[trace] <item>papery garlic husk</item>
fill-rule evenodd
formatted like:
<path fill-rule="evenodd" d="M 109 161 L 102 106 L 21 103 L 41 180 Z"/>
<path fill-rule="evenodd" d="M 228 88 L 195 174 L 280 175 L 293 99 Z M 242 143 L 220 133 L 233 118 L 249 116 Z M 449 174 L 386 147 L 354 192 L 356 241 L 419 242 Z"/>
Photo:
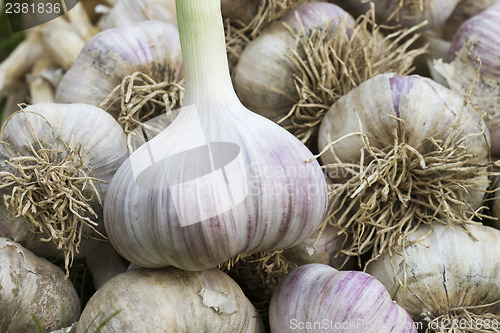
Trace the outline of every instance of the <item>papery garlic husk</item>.
<path fill-rule="evenodd" d="M 232 0 L 221 0 L 221 12 L 223 17 L 226 18 L 247 24 L 254 19 L 257 13 L 259 5 L 261 4 L 261 0 L 242 0 L 238 1 Z"/>
<path fill-rule="evenodd" d="M 295 35 L 303 28 L 307 39 L 316 27 L 324 27 L 328 25 L 330 37 L 334 34 L 337 28 L 345 30 L 349 29 L 342 22 L 346 22 L 348 26 L 353 27 L 354 19 L 346 12 L 338 6 L 323 2 L 315 2 L 301 5 L 281 19 L 274 22 L 259 35 L 256 39 L 249 43 L 241 55 L 234 71 L 233 79 L 235 90 L 243 104 L 251 110 L 274 121 L 278 121 L 287 114 L 298 99 L 293 75 L 294 69 L 294 62 L 290 58 L 293 54 L 293 49 L 297 40 Z"/>
<path fill-rule="evenodd" d="M 135 24 L 128 27 L 106 30 L 98 34 L 87 43 L 74 64 L 61 80 L 56 93 L 56 101 L 63 103 L 85 103 L 103 107 L 117 118 L 128 134 L 140 123 L 167 111 L 181 106 L 183 90 L 183 77 L 181 52 L 177 28 L 170 24 L 159 21 L 147 21 Z"/>
<path fill-rule="evenodd" d="M 457 227 L 465 227 L 475 215 L 481 216 L 480 207 L 489 183 L 489 133 L 479 111 L 465 101 L 462 96 L 429 79 L 415 75 L 409 76 L 399 76 L 388 72 L 369 79 L 340 99 L 333 105 L 323 119 L 318 139 L 321 159 L 334 183 L 330 188 L 330 197 L 340 206 L 331 210 L 329 214 L 340 214 L 341 218 L 331 219 L 331 223 L 353 237 L 353 243 L 342 250 L 345 254 L 358 256 L 371 251 L 372 260 L 387 251 L 392 252 L 398 248 L 412 244 L 406 237 L 422 223 L 429 224 L 436 218 Z"/>
<path fill-rule="evenodd" d="M 418 243 L 406 248 L 403 253 L 393 256 L 385 255 L 369 265 L 367 271 L 383 283 L 398 304 L 402 307 L 416 320 L 427 321 L 431 332 L 440 332 L 444 329 L 450 332 L 497 332 L 500 322 L 500 231 L 492 228 L 480 225 L 468 225 L 469 234 L 449 226 L 436 223 L 431 226 L 423 226 L 409 237 Z M 462 324 L 451 331 L 451 323 L 456 321 Z M 490 328 L 485 327 L 489 321 Z"/>
<path fill-rule="evenodd" d="M 295 246 L 314 232 L 323 219 L 327 203 L 326 183 L 318 161 L 305 162 L 313 156 L 302 143 L 281 127 L 243 107 L 232 88 L 227 62 L 219 0 L 177 2 L 186 12 L 178 24 L 187 30 L 181 36 L 186 76 L 185 104 L 172 124 L 146 144 L 138 148 L 121 167 L 111 182 L 105 200 L 105 222 L 107 234 L 113 245 L 124 258 L 137 265 L 152 268 L 170 265 L 189 270 L 201 270 L 214 267 L 238 255 L 277 250 Z"/>
<path fill-rule="evenodd" d="M 20 242 L 25 241 L 34 252 L 41 244 L 33 243 L 34 239 L 43 241 L 52 250 L 56 244 L 58 256 L 64 256 L 67 268 L 75 254 L 85 256 L 84 252 L 79 252 L 79 248 L 93 250 L 94 246 L 82 245 L 86 242 L 99 242 L 103 239 L 104 229 L 102 221 L 102 201 L 112 176 L 128 155 L 125 134 L 114 118 L 105 111 L 94 106 L 83 104 L 67 104 L 41 103 L 26 107 L 12 116 L 2 128 L 0 150 L 0 192 L 10 216 L 2 219 L 9 236 Z M 40 233 L 39 237 L 30 237 L 25 231 L 26 227 L 33 233 Z M 25 220 L 25 226 L 19 220 L 22 216 Z"/>
<path fill-rule="evenodd" d="M 50 55 L 40 58 L 34 65 L 31 72 L 25 77 L 29 85 L 30 99 L 31 104 L 44 103 L 52 103 L 55 99 L 55 88 L 51 81 L 52 73 L 57 70 L 57 66 Z"/>
<path fill-rule="evenodd" d="M 175 0 L 119 0 L 108 13 L 102 16 L 98 22 L 98 26 L 101 30 L 105 30 L 115 28 L 124 28 L 142 21 L 157 20 L 176 25 L 176 21 Z"/>
<path fill-rule="evenodd" d="M 461 0 L 456 6 L 449 18 L 441 25 L 436 27 L 435 30 L 439 33 L 440 37 L 446 40 L 451 41 L 459 28 L 465 21 L 481 12 L 499 1 L 500 0 Z"/>
<path fill-rule="evenodd" d="M 500 31 L 498 24 L 500 17 L 500 3 L 497 3 L 486 10 L 474 16 L 468 20 L 460 27 L 451 43 L 448 53 L 448 63 L 444 63 L 441 58 L 433 62 L 433 69 L 446 83 L 449 88 L 465 96 L 470 96 L 470 101 L 487 114 L 486 121 L 491 133 L 491 152 L 493 156 L 500 156 L 500 114 L 499 110 L 500 104 L 500 71 L 498 63 L 498 55 L 500 51 L 500 42 L 498 38 Z M 471 85 L 472 89 L 470 94 Z"/>
<path fill-rule="evenodd" d="M 373 0 L 369 1 L 363 0 L 349 0 L 345 2 L 350 9 L 357 15 L 365 12 L 369 9 L 370 3 L 374 3 L 378 24 L 390 24 L 394 25 L 398 24 L 409 28 L 426 21 L 425 29 L 431 28 L 444 22 L 450 15 L 460 0 Z"/>
<path fill-rule="evenodd" d="M 80 314 L 80 301 L 77 293 L 70 280 L 66 279 L 62 270 L 45 259 L 35 256 L 31 251 L 27 250 L 20 245 L 0 236 L 0 331 L 12 333 L 39 332 L 32 314 L 36 318 L 46 332 L 58 329 L 63 327 L 63 321 L 67 324 L 71 324 L 77 320 Z"/>
<path fill-rule="evenodd" d="M 0 99 L 2 99 L 18 89 L 22 85 L 24 77 L 31 69 L 33 65 L 45 52 L 40 35 L 38 30 L 34 30 L 26 39 L 22 41 L 0 65 Z"/>
<path fill-rule="evenodd" d="M 425 48 L 408 49 L 419 35 L 414 35 L 414 29 L 393 31 L 386 38 L 381 34 L 380 27 L 376 25 L 373 10 L 359 17 L 356 22 L 341 9 L 331 4 L 319 3 L 310 3 L 299 7 L 285 18 L 292 19 L 295 12 L 309 19 L 303 19 L 306 30 L 302 31 L 295 25 L 295 33 L 286 29 L 281 21 L 274 23 L 246 48 L 235 70 L 235 88 L 240 98 L 251 110 L 278 122 L 304 142 L 315 142 L 321 119 L 335 101 L 362 82 L 377 74 L 393 71 L 401 75 L 407 74 L 413 70 L 412 65 L 414 58 L 423 53 Z M 324 25 L 333 17 L 328 17 L 321 20 L 304 14 L 311 8 L 331 10 L 339 16 L 346 19 L 339 22 L 339 27 Z"/>
<path fill-rule="evenodd" d="M 319 264 L 308 264 L 292 270 L 280 283 L 274 292 L 271 301 L 269 311 L 270 328 L 273 333 L 287 333 L 296 329 L 309 332 L 366 332 L 375 333 L 398 332 L 417 333 L 417 327 L 407 312 L 394 302 L 384 286 L 375 278 L 363 272 L 355 271 L 338 271 L 330 266 Z"/>
<path fill-rule="evenodd" d="M 87 332 L 88 327 L 92 333 L 98 326 L 100 322 L 107 321 L 99 332 L 219 332 L 223 333 L 244 332 L 265 332 L 258 314 L 239 286 L 226 274 L 216 269 L 198 272 L 189 272 L 172 267 L 155 270 L 139 268 L 118 275 L 109 281 L 91 297 L 74 329 L 75 333 Z"/>
<path fill-rule="evenodd" d="M 56 63 L 66 70 L 71 67 L 85 44 L 84 40 L 70 23 L 63 20 L 59 20 L 55 22 L 47 25 L 41 29 L 41 36 L 44 46 L 52 56 Z"/>

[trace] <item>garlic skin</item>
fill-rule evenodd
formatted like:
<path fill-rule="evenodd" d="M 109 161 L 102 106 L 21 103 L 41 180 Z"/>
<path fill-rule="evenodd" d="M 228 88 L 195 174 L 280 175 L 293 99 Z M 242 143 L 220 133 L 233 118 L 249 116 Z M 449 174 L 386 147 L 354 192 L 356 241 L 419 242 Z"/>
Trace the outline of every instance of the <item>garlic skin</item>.
<path fill-rule="evenodd" d="M 146 74 L 158 82 L 166 81 L 172 82 L 182 74 L 182 65 L 181 52 L 177 28 L 170 24 L 159 21 L 145 21 L 126 27 L 102 31 L 87 42 L 73 65 L 63 77 L 56 91 L 56 103 L 85 103 L 99 106 L 123 80 L 126 76 L 139 72 Z M 106 110 L 116 116 L 120 112 L 120 107 L 119 103 Z"/>
<path fill-rule="evenodd" d="M 265 332 L 258 314 L 253 306 L 243 293 L 240 287 L 226 274 L 216 269 L 199 272 L 189 272 L 170 267 L 156 270 L 138 268 L 118 275 L 109 281 L 91 297 L 73 331 L 77 333 L 85 332 L 88 326 L 92 332 L 97 328 L 98 324 L 110 316 L 116 314 L 102 328 L 100 332 L 210 332 L 232 333 L 237 332 Z"/>
<path fill-rule="evenodd" d="M 371 2 L 374 4 L 376 16 L 379 24 L 400 24 L 404 27 L 410 28 L 426 20 L 429 22 L 423 29 L 429 29 L 442 23 L 449 17 L 460 0 L 373 0 L 369 1 L 363 0 L 348 0 L 345 2 L 349 8 L 351 8 L 356 15 L 362 14 L 369 10 Z"/>
<path fill-rule="evenodd" d="M 61 314 L 65 311 L 66 324 L 71 324 L 78 319 L 80 312 L 80 301 L 77 293 L 69 279 L 65 279 L 63 271 L 58 267 L 46 260 L 38 257 L 18 244 L 0 236 L 0 331 L 12 333 L 39 332 L 35 322 L 31 316 L 33 314 L 47 332 L 58 329 L 62 327 Z"/>
<path fill-rule="evenodd" d="M 41 35 L 44 46 L 49 52 L 57 63 L 66 70 L 70 68 L 78 56 L 85 43 L 83 38 L 78 33 L 74 27 L 70 23 L 60 20 L 44 27 L 41 32 Z"/>
<path fill-rule="evenodd" d="M 186 77 L 185 104 L 172 124 L 146 144 L 138 148 L 119 169 L 110 183 L 104 205 L 106 233 L 113 245 L 124 258 L 137 265 L 151 268 L 171 265 L 188 270 L 200 270 L 212 268 L 238 255 L 283 249 L 294 246 L 313 233 L 323 220 L 328 200 L 324 176 L 317 161 L 306 162 L 313 155 L 300 141 L 278 125 L 246 109 L 237 98 L 232 87 L 225 52 L 225 43 L 219 0 L 179 1 L 177 10 L 183 10 L 179 20 Z"/>
<path fill-rule="evenodd" d="M 139 22 L 150 20 L 157 20 L 162 21 L 176 26 L 176 21 L 175 0 L 119 0 L 109 12 L 101 17 L 97 25 L 98 25 L 99 29 L 104 30 L 115 28 L 124 28 Z"/>
<path fill-rule="evenodd" d="M 436 223 L 431 226 L 423 226 L 410 236 L 412 240 L 418 240 L 430 233 L 428 237 L 409 247 L 404 250 L 404 256 L 396 255 L 391 258 L 384 256 L 369 265 L 366 271 L 383 283 L 391 295 L 395 295 L 395 301 L 409 313 L 415 320 L 422 319 L 427 315 L 431 319 L 447 314 L 452 315 L 452 310 L 461 307 L 469 307 L 469 311 L 478 315 L 489 313 L 500 317 L 500 239 L 500 231 L 492 228 L 480 225 L 471 225 L 467 227 L 474 239 L 466 231 Z M 405 287 L 400 287 L 401 283 L 405 283 Z M 495 302 L 493 306 L 484 306 Z M 465 322 L 470 324 L 470 319 Z"/>
<path fill-rule="evenodd" d="M 332 267 L 320 264 L 309 264 L 297 268 L 288 273 L 275 290 L 271 299 L 269 311 L 270 326 L 273 333 L 283 333 L 298 329 L 309 332 L 366 332 L 381 333 L 392 332 L 397 333 L 401 332 L 416 333 L 417 329 L 409 314 L 398 305 L 391 301 L 391 297 L 383 285 L 375 278 L 365 273 L 357 271 L 338 271 Z"/>
<path fill-rule="evenodd" d="M 0 147 L 0 176 L 2 180 L 2 187 L 0 191 L 6 204 L 10 202 L 10 217 L 1 209 L 1 220 L 8 237 L 25 244 L 38 255 L 54 255 L 61 256 L 61 248 L 53 253 L 55 242 L 61 245 L 56 239 L 68 236 L 64 233 L 72 229 L 74 220 L 83 222 L 82 218 L 89 219 L 98 225 L 93 227 L 102 234 L 104 230 L 102 219 L 102 201 L 112 176 L 128 155 L 125 134 L 114 118 L 105 111 L 94 106 L 83 104 L 69 104 L 42 103 L 32 105 L 13 115 L 3 128 Z M 100 244 L 99 235 L 85 223 L 82 231 L 82 242 L 81 247 L 76 246 L 75 251 L 64 248 L 67 264 L 71 256 L 66 251 L 83 256 Z M 32 236 L 26 229 L 28 224 L 32 224 L 30 217 L 43 225 L 43 231 L 47 232 L 45 223 L 53 223 L 53 227 L 66 229 L 65 232 Z M 74 168 L 78 174 L 71 180 L 61 180 L 68 176 Z M 94 181 L 79 182 L 80 177 L 94 177 Z M 31 167 L 27 168 L 28 164 L 15 161 L 21 157 L 28 160 Z M 84 199 L 77 194 L 77 189 L 87 200 L 87 206 L 82 206 Z M 54 242 L 39 242 L 40 238 L 51 238 Z M 18 168 L 19 163 L 26 165 L 22 174 Z M 30 229 L 40 231 L 40 227 L 32 225 Z M 54 197 L 54 193 L 61 193 L 58 200 Z M 26 197 L 19 197 L 20 193 L 29 193 Z M 26 223 L 20 220 L 24 216 Z M 33 202 L 26 199 L 33 198 Z"/>
<path fill-rule="evenodd" d="M 348 26 L 353 26 L 354 20 L 350 15 L 338 6 L 323 2 L 314 2 L 301 5 L 279 20 L 271 24 L 255 39 L 246 46 L 234 70 L 233 81 L 235 90 L 242 103 L 249 109 L 274 121 L 278 121 L 285 116 L 299 99 L 293 76 L 293 62 L 288 57 L 292 55 L 292 50 L 296 43 L 296 38 L 287 27 L 288 26 L 296 33 L 300 31 L 302 23 L 307 35 L 316 27 L 324 28 L 330 21 L 332 33 L 339 25 L 341 20 L 345 20 Z M 300 23 L 297 19 L 296 14 L 300 19 Z"/>

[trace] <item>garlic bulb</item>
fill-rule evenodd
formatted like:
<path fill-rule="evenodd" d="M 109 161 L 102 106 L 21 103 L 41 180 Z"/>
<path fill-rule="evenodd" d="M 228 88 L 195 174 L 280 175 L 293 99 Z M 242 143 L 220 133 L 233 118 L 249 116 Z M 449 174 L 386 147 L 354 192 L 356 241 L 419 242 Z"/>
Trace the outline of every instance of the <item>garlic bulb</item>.
<path fill-rule="evenodd" d="M 294 63 L 290 58 L 292 54 L 292 50 L 296 42 L 296 34 L 304 26 L 306 38 L 310 35 L 315 27 L 322 28 L 331 22 L 330 31 L 332 35 L 344 19 L 348 26 L 353 26 L 353 18 L 341 8 L 332 4 L 321 2 L 315 2 L 301 5 L 281 19 L 273 23 L 260 34 L 256 39 L 249 43 L 243 52 L 234 70 L 234 85 L 236 92 L 244 105 L 253 111 L 275 121 L 279 120 L 287 114 L 298 99 L 297 92 L 293 77 Z M 341 27 L 346 30 L 345 25 Z"/>
<path fill-rule="evenodd" d="M 352 245 L 343 249 L 344 254 L 359 255 L 372 250 L 372 259 L 387 251 L 391 252 L 399 247 L 412 244 L 406 239 L 421 223 L 430 224 L 435 217 L 447 224 L 464 227 L 480 206 L 489 183 L 488 176 L 489 133 L 479 112 L 469 104 L 464 104 L 464 98 L 430 79 L 418 76 L 397 76 L 391 72 L 373 77 L 352 90 L 333 105 L 323 119 L 318 138 L 319 149 L 324 150 L 320 160 L 326 165 L 328 174 L 335 182 L 331 187 L 331 195 L 341 207 L 335 210 L 343 216 L 330 222 L 353 237 Z"/>
<path fill-rule="evenodd" d="M 113 177 L 106 194 L 104 210 L 106 231 L 111 243 L 124 258 L 137 265 L 150 268 L 170 265 L 189 270 L 200 270 L 214 267 L 239 254 L 278 250 L 294 246 L 313 233 L 323 220 L 327 202 L 326 182 L 317 161 L 305 162 L 313 156 L 302 143 L 281 127 L 243 107 L 233 90 L 227 64 L 223 27 L 220 11 L 220 0 L 177 1 L 178 18 L 186 77 L 185 105 L 170 126 L 132 154 Z"/>
<path fill-rule="evenodd" d="M 431 226 L 423 226 L 410 236 L 413 241 L 421 240 L 405 249 L 404 253 L 390 257 L 386 255 L 368 266 L 368 272 L 381 281 L 386 287 L 391 295 L 395 295 L 395 301 L 402 307 L 416 320 L 428 320 L 429 329 L 440 333 L 444 329 L 450 329 L 453 323 L 457 324 L 455 332 L 496 332 L 500 326 L 500 231 L 492 228 L 479 225 L 467 226 L 470 233 L 437 223 Z M 489 321 L 490 329 L 485 326 Z M 421 239 L 430 233 L 426 239 Z"/>
<path fill-rule="evenodd" d="M 461 0 L 456 6 L 449 18 L 440 26 L 436 27 L 439 32 L 440 36 L 446 40 L 452 40 L 456 32 L 465 21 L 481 12 L 499 1 L 500 0 Z"/>
<path fill-rule="evenodd" d="M 376 14 L 378 24 L 390 23 L 391 24 L 400 24 L 405 27 L 412 27 L 427 20 L 428 24 L 424 27 L 427 29 L 443 23 L 450 15 L 460 0 L 373 0 L 369 1 L 363 0 L 349 0 L 345 3 L 358 15 L 364 13 L 370 8 L 370 3 L 374 3 Z"/>
<path fill-rule="evenodd" d="M 27 226 L 32 233 L 42 233 L 40 240 L 55 243 L 59 253 L 63 252 L 67 267 L 74 255 L 78 252 L 81 242 L 98 242 L 104 232 L 102 221 L 102 200 L 106 192 L 107 185 L 114 173 L 127 156 L 125 134 L 114 118 L 102 109 L 87 104 L 68 104 L 42 103 L 29 106 L 12 116 L 2 129 L 0 149 L 0 190 L 10 217 L 2 221 L 9 233 L 19 241 L 33 241 L 23 230 Z M 24 217 L 27 225 L 22 225 L 18 218 Z"/>
<path fill-rule="evenodd" d="M 74 64 L 61 80 L 56 92 L 56 101 L 63 103 L 85 103 L 103 107 L 117 118 L 128 134 L 140 123 L 169 109 L 175 109 L 181 105 L 182 97 L 182 64 L 180 44 L 177 28 L 167 23 L 159 21 L 147 21 L 134 24 L 128 27 L 106 30 L 98 34 L 87 43 Z"/>
<path fill-rule="evenodd" d="M 65 323 L 70 324 L 76 321 L 80 313 L 80 302 L 78 295 L 70 281 L 66 279 L 61 269 L 48 261 L 38 257 L 18 244 L 0 236 L 0 331 L 12 333 L 37 332 L 37 326 L 31 314 L 35 316 L 44 329 L 48 332 L 62 327 L 62 314 L 65 313 Z"/>
<path fill-rule="evenodd" d="M 500 42 L 498 38 L 500 31 L 498 24 L 500 17 L 500 3 L 497 3 L 466 21 L 459 29 L 452 40 L 448 54 L 449 63 L 444 63 L 440 58 L 433 63 L 434 69 L 445 81 L 449 88 L 465 96 L 469 94 L 470 86 L 474 84 L 470 98 L 471 102 L 488 114 L 486 120 L 492 136 L 491 154 L 495 156 L 500 156 L 500 116 L 499 108 L 500 104 L 500 72 L 498 64 L 498 55 L 500 51 Z M 479 69 L 478 57 L 481 65 Z"/>
<path fill-rule="evenodd" d="M 373 277 L 365 273 L 357 271 L 338 271 L 330 266 L 319 264 L 309 264 L 297 268 L 288 273 L 275 290 L 272 297 L 269 310 L 270 325 L 272 333 L 283 333 L 297 330 L 311 332 L 368 332 L 373 333 L 400 332 L 417 333 L 417 327 L 406 311 L 392 301 L 391 297 L 383 285 Z"/>
<path fill-rule="evenodd" d="M 243 23 L 247 24 L 254 18 L 257 13 L 259 5 L 262 2 L 259 0 L 244 0 L 240 1 L 230 0 L 221 0 L 221 13 L 224 18 L 229 18 L 232 20 L 236 20 Z"/>
<path fill-rule="evenodd" d="M 101 30 L 105 30 L 115 28 L 124 28 L 139 22 L 149 20 L 157 20 L 162 21 L 176 26 L 175 0 L 119 0 L 107 14 L 103 15 L 99 21 L 98 26 Z"/>
<path fill-rule="evenodd" d="M 385 38 L 376 23 L 373 10 L 359 17 L 356 22 L 343 10 L 332 4 L 317 2 L 302 5 L 279 22 L 274 23 L 246 48 L 235 69 L 234 79 L 236 91 L 244 104 L 254 111 L 278 122 L 304 142 L 315 142 L 321 119 L 333 103 L 362 82 L 378 74 L 390 71 L 403 75 L 411 71 L 414 58 L 424 52 L 425 48 L 410 48 L 418 36 L 414 32 L 415 28 L 394 31 Z M 295 17 L 297 13 L 302 19 L 303 31 Z M 285 27 L 285 23 L 292 26 L 293 32 Z M 332 25 L 326 24 L 333 19 Z"/>
<path fill-rule="evenodd" d="M 188 272 L 171 267 L 157 270 L 139 268 L 118 275 L 109 281 L 91 297 L 73 331 L 79 333 L 96 330 L 100 322 L 110 318 L 99 332 L 218 332 L 222 333 L 245 332 L 265 332 L 262 323 L 255 309 L 237 284 L 223 272 L 215 269 L 199 272 Z"/>

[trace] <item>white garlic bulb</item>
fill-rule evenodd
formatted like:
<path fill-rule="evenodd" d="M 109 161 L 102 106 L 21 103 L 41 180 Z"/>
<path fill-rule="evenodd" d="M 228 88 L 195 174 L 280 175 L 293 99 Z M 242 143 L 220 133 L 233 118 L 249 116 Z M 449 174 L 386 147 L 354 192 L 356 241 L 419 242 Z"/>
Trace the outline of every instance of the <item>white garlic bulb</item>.
<path fill-rule="evenodd" d="M 126 27 L 142 21 L 151 20 L 157 20 L 166 22 L 170 24 L 176 25 L 175 0 L 119 0 L 110 11 L 101 17 L 98 23 L 98 27 L 102 30 L 105 30 L 115 28 Z"/>
<path fill-rule="evenodd" d="M 80 301 L 77 293 L 70 281 L 66 279 L 62 270 L 58 267 L 46 260 L 38 257 L 18 244 L 0 236 L 0 331 L 12 333 L 39 332 L 36 323 L 31 315 L 32 313 L 47 332 L 63 327 L 62 316 L 64 312 L 66 324 L 70 324 L 76 321 L 80 314 Z"/>
<path fill-rule="evenodd" d="M 64 253 L 67 267 L 73 255 L 78 253 L 80 242 L 98 242 L 104 232 L 102 220 L 102 202 L 110 180 L 117 169 L 128 155 L 125 134 L 114 118 L 105 111 L 94 106 L 83 104 L 67 104 L 42 103 L 29 106 L 12 116 L 3 128 L 0 147 L 0 166 L 1 192 L 10 216 L 2 218 L 2 223 L 10 236 L 19 241 L 26 241 L 32 250 L 38 249 L 35 239 L 45 239 L 55 244 L 59 253 Z M 41 233 L 40 237 L 31 237 L 26 234 L 26 226 L 32 232 Z M 20 217 L 24 217 L 26 224 L 21 224 Z M 94 247 L 89 245 L 87 250 L 92 251 Z"/>
<path fill-rule="evenodd" d="M 110 318 L 99 332 L 218 332 L 222 333 L 245 332 L 251 333 L 264 332 L 262 323 L 254 307 L 245 296 L 239 286 L 226 274 L 216 269 L 199 272 L 188 272 L 171 267 L 155 270 L 139 268 L 118 275 L 109 281 L 91 297 L 73 331 L 79 333 L 96 330 L 100 322 Z"/>
<path fill-rule="evenodd" d="M 361 0 L 349 0 L 345 2 L 357 15 L 364 13 L 370 8 L 370 4 L 373 3 L 375 7 L 375 11 L 377 18 L 379 24 L 391 23 L 392 24 L 400 24 L 405 27 L 412 27 L 424 21 L 428 22 L 425 28 L 431 28 L 444 22 L 450 15 L 460 0 L 373 0 L 369 1 Z"/>
<path fill-rule="evenodd" d="M 430 320 L 428 327 L 434 331 L 450 328 L 455 319 L 462 332 L 471 332 L 482 328 L 486 332 L 496 332 L 491 326 L 489 331 L 486 326 L 487 322 L 494 326 L 496 320 L 496 330 L 500 325 L 500 231 L 492 228 L 480 225 L 468 225 L 469 234 L 462 230 L 436 223 L 431 226 L 423 226 L 410 236 L 412 240 L 419 241 L 415 244 L 406 248 L 402 254 L 390 257 L 386 255 L 368 266 L 368 272 L 381 281 L 386 287 L 391 295 L 395 295 L 395 301 L 409 313 L 416 320 Z M 429 233 L 428 237 L 422 240 Z"/>
<path fill-rule="evenodd" d="M 307 332 L 364 332 L 377 333 L 395 332 L 417 333 L 417 327 L 407 312 L 391 300 L 391 296 L 383 285 L 375 278 L 363 272 L 355 271 L 338 271 L 330 266 L 319 264 L 309 264 L 297 268 L 288 273 L 275 290 L 272 297 L 269 310 L 270 327 L 273 333 L 286 333 L 296 330 Z"/>
<path fill-rule="evenodd" d="M 406 244 L 405 236 L 415 230 L 420 223 L 431 223 L 436 216 L 445 223 L 464 226 L 479 207 L 489 183 L 487 170 L 489 149 L 489 132 L 479 112 L 469 104 L 465 104 L 462 96 L 429 79 L 415 75 L 403 76 L 388 73 L 376 76 L 366 81 L 338 100 L 330 109 L 322 121 L 318 141 L 320 150 L 324 149 L 321 159 L 335 183 L 332 187 L 332 194 L 343 207 L 342 217 L 331 223 L 354 237 L 353 245 L 343 250 L 351 255 L 359 255 L 373 249 L 372 258 Z"/>
<path fill-rule="evenodd" d="M 56 102 L 63 103 L 84 103 L 99 106 L 109 97 L 116 87 L 120 86 L 125 78 L 137 73 L 141 73 L 146 75 L 157 83 L 166 82 L 176 82 L 182 75 L 182 63 L 178 32 L 176 27 L 167 23 L 159 21 L 145 21 L 126 27 L 102 31 L 87 42 L 73 65 L 63 77 L 56 92 Z M 122 111 L 120 103 L 113 103 L 106 109 L 116 117 Z"/>
<path fill-rule="evenodd" d="M 316 231 L 323 219 L 327 202 L 326 181 L 317 161 L 305 162 L 313 156 L 304 145 L 283 128 L 243 107 L 233 90 L 226 57 L 224 33 L 219 0 L 178 1 L 179 24 L 186 77 L 185 105 L 171 124 L 145 145 L 138 148 L 120 168 L 111 181 L 105 200 L 105 222 L 107 234 L 113 245 L 124 258 L 137 265 L 150 268 L 170 265 L 189 270 L 200 270 L 214 267 L 240 254 L 279 250 L 294 246 Z"/>
<path fill-rule="evenodd" d="M 346 12 L 338 6 L 323 2 L 313 2 L 299 6 L 281 19 L 274 22 L 262 32 L 256 39 L 249 43 L 241 55 L 234 71 L 234 87 L 242 103 L 252 111 L 265 116 L 270 119 L 277 121 L 284 117 L 298 100 L 297 91 L 294 81 L 294 62 L 289 58 L 298 39 L 293 34 L 298 33 L 303 25 L 307 37 L 315 27 L 323 28 L 331 22 L 330 29 L 333 33 L 343 20 L 352 28 L 354 19 Z"/>

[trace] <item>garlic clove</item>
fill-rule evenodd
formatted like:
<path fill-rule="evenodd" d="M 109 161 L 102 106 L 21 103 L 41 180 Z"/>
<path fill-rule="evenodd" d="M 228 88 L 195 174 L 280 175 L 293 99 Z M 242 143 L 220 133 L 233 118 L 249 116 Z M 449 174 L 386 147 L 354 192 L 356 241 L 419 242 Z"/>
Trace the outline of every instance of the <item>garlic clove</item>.
<path fill-rule="evenodd" d="M 0 298 L 1 302 L 0 311 L 0 332 L 37 332 L 38 328 L 31 315 L 35 316 L 43 328 L 47 331 L 51 331 L 61 328 L 63 324 L 61 317 L 64 312 L 66 325 L 76 321 L 80 314 L 80 301 L 77 293 L 69 279 L 66 279 L 61 269 L 48 261 L 38 257 L 18 244 L 4 238 L 0 237 Z"/>
<path fill-rule="evenodd" d="M 275 290 L 272 297 L 269 309 L 270 326 L 273 333 L 283 333 L 295 330 L 318 332 L 323 330 L 329 332 L 371 332 L 375 333 L 398 332 L 417 333 L 417 326 L 405 310 L 392 301 L 387 289 L 375 278 L 363 272 L 355 271 L 339 271 L 329 266 L 321 264 L 309 264 L 297 268 L 288 273 Z"/>
<path fill-rule="evenodd" d="M 199 272 L 189 272 L 170 267 L 156 270 L 140 268 L 125 272 L 116 276 L 104 285 L 90 299 L 74 329 L 75 333 L 81 333 L 87 330 L 94 331 L 103 320 L 110 318 L 108 322 L 102 326 L 100 332 L 138 332 L 142 331 L 153 332 L 225 332 L 229 333 L 238 332 L 264 332 L 264 328 L 258 314 L 253 306 L 243 293 L 241 289 L 231 278 L 221 271 L 215 269 Z"/>
<path fill-rule="evenodd" d="M 31 232 L 42 233 L 42 238 L 55 243 L 59 251 L 63 253 L 68 267 L 73 256 L 78 253 L 80 242 L 100 243 L 98 239 L 103 237 L 104 229 L 102 222 L 102 201 L 112 176 L 128 155 L 127 151 L 125 135 L 116 120 L 103 110 L 93 106 L 84 104 L 67 104 L 42 103 L 29 106 L 12 116 L 2 128 L 0 149 L 1 181 L 1 192 L 11 217 L 24 217 L 28 228 Z M 10 225 L 7 229 L 18 230 L 11 236 L 16 236 L 22 229 Z M 18 224 L 18 220 L 9 222 L 7 218 L 6 223 Z"/>
<path fill-rule="evenodd" d="M 437 331 L 446 326 L 446 321 L 465 319 L 461 321 L 463 331 L 472 330 L 487 322 L 496 326 L 500 321 L 500 244 L 500 231 L 481 225 L 468 225 L 468 232 L 434 222 L 431 226 L 422 226 L 409 238 L 417 243 L 408 247 L 401 253 L 390 258 L 387 254 L 368 266 L 367 271 L 381 281 L 387 288 L 390 294 L 395 295 L 395 301 L 409 312 L 415 320 L 430 320 L 429 326 Z M 489 313 L 489 317 L 480 317 Z"/>

